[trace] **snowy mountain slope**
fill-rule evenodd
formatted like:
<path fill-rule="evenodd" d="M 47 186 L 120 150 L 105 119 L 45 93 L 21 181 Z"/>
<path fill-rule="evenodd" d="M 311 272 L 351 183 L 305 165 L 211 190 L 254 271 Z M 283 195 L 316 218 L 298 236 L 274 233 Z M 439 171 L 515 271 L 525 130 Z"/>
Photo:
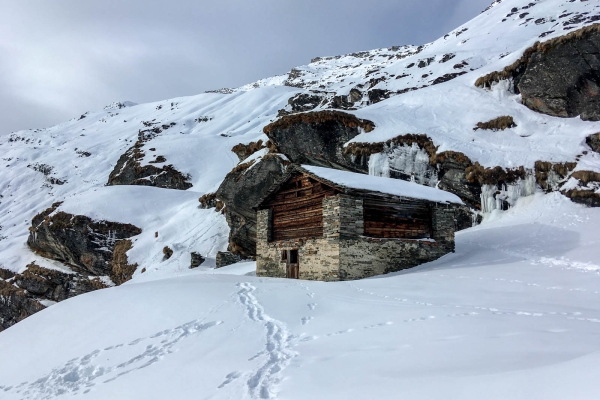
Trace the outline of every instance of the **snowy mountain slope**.
<path fill-rule="evenodd" d="M 113 104 L 101 112 L 84 114 L 81 118 L 43 130 L 17 132 L 0 139 L 4 165 L 0 181 L 2 196 L 0 203 L 0 267 L 19 272 L 32 260 L 44 267 L 65 269 L 62 265 L 32 254 L 24 245 L 31 217 L 55 202 L 68 198 L 95 199 L 88 209 L 79 211 L 93 214 L 99 202 L 131 210 L 128 215 L 120 214 L 118 220 L 125 223 L 138 218 L 148 244 L 173 245 L 177 256 L 160 268 L 183 270 L 188 266 L 189 252 L 203 249 L 211 266 L 216 252 L 224 249 L 226 230 L 223 218 L 196 209 L 192 198 L 214 190 L 238 161 L 230 149 L 237 144 L 266 139 L 262 128 L 277 117 L 279 110 L 289 107 L 288 100 L 298 94 L 312 95 L 311 90 L 323 90 L 331 94 L 346 95 L 352 86 L 363 85 L 363 98 L 350 108 L 363 107 L 352 113 L 375 122 L 376 130 L 357 136 L 353 142 L 376 142 L 407 133 L 424 133 L 431 137 L 439 151 L 450 150 L 461 152 L 486 167 L 531 167 L 535 161 L 579 161 L 577 169 L 600 171 L 598 154 L 588 151 L 583 141 L 586 135 L 600 131 L 600 123 L 550 117 L 536 113 L 519 104 L 519 96 L 510 94 L 503 83 L 488 91 L 474 87 L 473 82 L 484 73 L 499 69 L 517 59 L 525 49 L 546 32 L 543 41 L 597 21 L 600 8 L 595 2 L 548 0 L 529 3 L 506 0 L 495 4 L 479 16 L 434 42 L 423 46 L 376 50 L 347 56 L 322 58 L 296 70 L 295 76 L 270 78 L 223 94 L 211 93 L 141 105 L 131 103 Z M 132 188 L 131 197 L 115 197 L 113 189 L 103 187 L 119 157 L 136 142 L 139 131 L 149 126 L 167 126 L 145 144 L 141 165 L 148 165 L 161 156 L 167 160 L 153 165 L 171 165 L 189 178 L 194 194 L 160 194 L 168 189 L 148 188 L 148 197 L 170 198 L 164 210 L 176 208 L 175 215 L 156 217 L 157 208 L 145 213 L 136 207 L 141 189 Z M 369 80 L 377 83 L 369 88 L 393 92 L 427 85 L 453 70 L 470 72 L 447 82 L 402 94 L 367 106 Z M 195 215 L 208 215 L 206 224 L 211 227 L 197 232 L 211 232 L 213 224 L 219 225 L 209 239 L 172 228 Z M 518 126 L 501 132 L 473 131 L 475 124 L 504 114 L 512 114 Z M 131 250 L 132 260 L 154 271 L 161 249 L 140 246 L 140 250 Z M 381 166 L 374 165 L 371 172 L 381 175 Z M 160 232 L 158 242 L 150 239 L 156 230 Z M 464 60 L 468 65 L 455 69 Z M 534 189 L 523 191 L 529 195 Z"/>
<path fill-rule="evenodd" d="M 118 222 L 139 221 L 142 229 L 152 236 L 157 229 L 163 232 L 159 239 L 174 245 L 191 239 L 187 236 L 165 236 L 166 230 L 159 225 L 144 222 L 168 217 L 163 214 L 171 207 L 179 207 L 182 223 L 192 216 L 204 212 L 214 218 L 208 211 L 197 210 L 197 198 L 208 191 L 215 190 L 224 176 L 239 162 L 231 150 L 236 143 L 255 140 L 263 136 L 262 128 L 297 90 L 285 87 L 277 88 L 272 87 L 228 95 L 208 94 L 86 114 L 84 118 L 72 120 L 48 129 L 17 132 L 0 139 L 3 167 L 0 183 L 2 197 L 0 201 L 0 241 L 1 267 L 18 271 L 34 259 L 39 265 L 51 268 L 64 268 L 32 253 L 25 246 L 31 217 L 52 204 L 81 194 L 85 200 L 74 200 L 81 205 L 91 205 L 86 211 L 93 212 L 102 204 L 113 209 L 123 207 L 129 212 L 119 214 Z M 164 124 L 176 123 L 145 144 L 147 148 L 155 148 L 157 151 L 146 151 L 146 158 L 142 163 L 152 162 L 152 156 L 163 155 L 167 161 L 163 164 L 172 164 L 183 173 L 191 175 L 192 193 L 173 193 L 168 189 L 134 187 L 130 188 L 104 187 L 111 171 L 120 155 L 136 141 L 139 130 L 145 129 L 143 121 L 158 121 Z M 144 212 L 137 205 L 145 197 L 166 199 L 164 209 L 150 207 Z M 223 249 L 226 239 L 205 254 L 214 259 L 215 252 Z M 150 264 L 149 260 L 142 258 L 141 263 Z M 223 227 L 224 219 L 216 223 Z M 122 195 L 129 189 L 130 196 Z M 226 227 L 220 230 L 226 236 Z M 189 205 L 182 210 L 182 203 Z"/>
<path fill-rule="evenodd" d="M 408 397 L 419 399 L 508 399 L 591 399 L 600 396 L 596 378 L 600 364 L 599 324 L 600 266 L 597 261 L 599 215 L 596 210 L 577 205 L 557 193 L 521 199 L 516 207 L 504 213 L 493 213 L 483 225 L 457 234 L 457 253 L 409 271 L 361 281 L 333 283 L 295 281 L 197 272 L 184 277 L 121 286 L 88 294 L 60 303 L 0 333 L 0 399 L 96 398 L 173 398 L 250 399 L 271 398 L 304 399 L 372 398 L 389 399 Z M 238 274 L 246 274 L 253 265 L 236 267 Z"/>
<path fill-rule="evenodd" d="M 287 101 L 299 94 L 314 96 L 316 90 L 327 93 L 325 101 L 316 110 L 337 105 L 376 124 L 375 130 L 357 136 L 351 142 L 380 142 L 403 134 L 420 133 L 430 136 L 439 151 L 450 150 L 462 153 L 485 167 L 532 167 L 537 160 L 557 162 L 577 161 L 576 170 L 600 172 L 600 160 L 597 153 L 588 151 L 583 138 L 600 130 L 600 123 L 546 116 L 532 111 L 520 104 L 520 96 L 509 93 L 506 83 L 500 83 L 490 91 L 476 88 L 473 81 L 487 72 L 499 70 L 516 59 L 536 40 L 548 40 L 597 21 L 600 8 L 595 2 L 547 0 L 528 3 L 515 0 L 494 3 L 479 16 L 434 42 L 423 46 L 373 50 L 340 57 L 318 58 L 307 66 L 294 69 L 290 75 L 270 78 L 237 89 L 139 105 L 129 102 L 112 104 L 100 112 L 83 114 L 80 118 L 43 130 L 17 132 L 0 138 L 0 147 L 5 165 L 0 176 L 0 267 L 17 272 L 33 261 L 45 268 L 68 270 L 64 265 L 33 254 L 25 245 L 31 218 L 54 202 L 66 200 L 60 210 L 126 223 L 137 223 L 143 232 L 128 253 L 130 261 L 146 268 L 145 280 L 187 270 L 191 252 L 196 251 L 207 257 L 206 267 L 214 266 L 215 252 L 226 249 L 228 229 L 223 215 L 198 209 L 194 199 L 215 190 L 226 175 L 239 162 L 230 149 L 236 144 L 267 140 L 262 129 L 291 105 Z M 157 188 L 116 188 L 104 186 L 119 157 L 135 144 L 140 132 L 149 128 L 160 127 L 144 145 L 140 165 L 171 165 L 187 177 L 192 186 L 188 193 Z M 475 124 L 506 114 L 513 116 L 517 126 L 501 132 L 473 131 Z M 369 173 L 383 176 L 390 160 L 372 156 Z M 535 192 L 535 184 L 526 182 L 509 193 L 510 205 L 520 196 Z M 490 193 L 482 202 L 483 212 L 497 208 L 494 188 L 488 188 Z M 362 97 L 350 104 L 352 95 L 334 104 L 333 97 L 349 95 L 351 87 L 358 89 Z M 466 73 L 447 82 L 432 85 L 436 79 L 457 71 Z M 162 249 L 166 245 L 174 250 L 174 257 L 163 262 Z M 380 89 L 376 105 L 369 97 L 369 90 Z M 402 149 L 418 159 L 421 149 Z M 245 162 L 258 158 L 263 153 L 257 153 Z M 427 183 L 434 186 L 438 181 L 434 177 Z M 578 188 L 579 182 L 573 181 L 569 187 Z M 405 162 L 401 153 L 395 162 Z M 145 199 L 159 199 L 150 205 Z M 141 279 L 141 267 L 135 279 Z"/>
<path fill-rule="evenodd" d="M 387 91 L 392 95 L 426 87 L 454 77 L 448 76 L 477 70 L 476 75 L 481 75 L 498 69 L 513 62 L 521 56 L 524 50 L 539 40 L 546 41 L 587 25 L 600 21 L 600 6 L 594 1 L 549 0 L 525 1 L 503 0 L 495 2 L 477 17 L 450 32 L 436 41 L 420 46 L 401 46 L 373 50 L 332 57 L 316 57 L 308 65 L 294 68 L 288 75 L 265 79 L 233 90 L 251 90 L 257 87 L 287 85 L 319 92 L 348 95 L 353 87 L 363 92 L 363 98 L 351 106 L 359 108 L 369 104 L 368 91 L 375 89 Z"/>

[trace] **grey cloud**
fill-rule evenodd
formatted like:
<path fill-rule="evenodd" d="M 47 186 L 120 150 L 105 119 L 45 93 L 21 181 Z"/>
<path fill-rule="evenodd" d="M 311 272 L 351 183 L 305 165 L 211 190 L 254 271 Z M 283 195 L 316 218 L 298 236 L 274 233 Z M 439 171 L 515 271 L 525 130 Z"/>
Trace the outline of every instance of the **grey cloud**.
<path fill-rule="evenodd" d="M 294 66 L 306 64 L 311 58 L 403 44 L 420 44 L 432 41 L 478 14 L 492 0 L 374 0 L 370 1 L 342 0 L 283 0 L 157 1 L 153 0 L 103 1 L 38 0 L 22 2 L 0 0 L 0 108 L 0 135 L 14 130 L 48 126 L 76 116 L 88 110 L 96 110 L 113 101 L 122 100 L 144 102 L 194 94 L 221 87 L 235 87 L 266 77 L 287 72 Z"/>

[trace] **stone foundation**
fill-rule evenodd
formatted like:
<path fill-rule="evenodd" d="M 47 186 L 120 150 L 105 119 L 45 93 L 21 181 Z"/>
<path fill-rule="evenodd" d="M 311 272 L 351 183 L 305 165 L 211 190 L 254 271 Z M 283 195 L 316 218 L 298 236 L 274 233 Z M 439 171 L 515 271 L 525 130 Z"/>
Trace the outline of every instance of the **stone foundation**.
<path fill-rule="evenodd" d="M 364 229 L 363 214 L 363 200 L 341 194 L 323 199 L 324 237 L 275 241 L 270 241 L 270 230 L 272 217 L 271 210 L 259 210 L 257 214 L 257 276 L 286 278 L 286 263 L 281 261 L 283 250 L 297 249 L 299 261 L 299 280 L 338 281 L 360 279 L 402 270 L 435 260 L 448 253 L 454 251 L 454 207 L 433 204 L 432 226 L 433 230 L 432 239 L 417 240 L 401 239 L 377 239 L 363 236 Z"/>

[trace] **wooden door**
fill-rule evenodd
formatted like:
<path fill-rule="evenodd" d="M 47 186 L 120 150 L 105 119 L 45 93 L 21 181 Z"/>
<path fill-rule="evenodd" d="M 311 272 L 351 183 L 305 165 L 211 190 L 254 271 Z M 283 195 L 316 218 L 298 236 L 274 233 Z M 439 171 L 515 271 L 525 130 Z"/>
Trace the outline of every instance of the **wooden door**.
<path fill-rule="evenodd" d="M 292 279 L 299 279 L 299 265 L 298 250 L 287 250 L 287 266 L 286 277 Z"/>

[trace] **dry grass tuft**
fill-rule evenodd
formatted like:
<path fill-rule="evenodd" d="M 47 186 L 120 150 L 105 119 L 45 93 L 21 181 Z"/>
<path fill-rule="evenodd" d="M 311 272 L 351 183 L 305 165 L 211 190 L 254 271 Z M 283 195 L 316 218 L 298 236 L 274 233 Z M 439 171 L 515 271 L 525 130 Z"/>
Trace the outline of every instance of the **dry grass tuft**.
<path fill-rule="evenodd" d="M 508 128 L 513 128 L 517 126 L 514 121 L 513 116 L 501 116 L 491 120 L 487 122 L 477 122 L 477 126 L 474 130 L 482 129 L 483 130 L 491 130 L 493 131 L 504 130 Z"/>

